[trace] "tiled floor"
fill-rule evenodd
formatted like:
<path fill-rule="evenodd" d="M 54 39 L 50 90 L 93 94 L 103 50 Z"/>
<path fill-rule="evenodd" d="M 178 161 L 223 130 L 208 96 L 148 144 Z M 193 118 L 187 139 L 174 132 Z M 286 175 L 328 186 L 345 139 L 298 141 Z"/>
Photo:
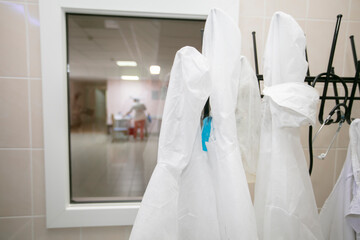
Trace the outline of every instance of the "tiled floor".
<path fill-rule="evenodd" d="M 157 148 L 158 136 L 151 136 L 143 141 L 135 140 L 131 138 L 127 141 L 118 141 L 112 142 L 110 136 L 103 133 L 72 133 L 71 138 L 72 154 L 71 158 L 72 186 L 72 191 L 74 200 L 79 201 L 130 200 L 138 200 L 142 197 L 153 170 L 156 164 L 157 154 Z"/>

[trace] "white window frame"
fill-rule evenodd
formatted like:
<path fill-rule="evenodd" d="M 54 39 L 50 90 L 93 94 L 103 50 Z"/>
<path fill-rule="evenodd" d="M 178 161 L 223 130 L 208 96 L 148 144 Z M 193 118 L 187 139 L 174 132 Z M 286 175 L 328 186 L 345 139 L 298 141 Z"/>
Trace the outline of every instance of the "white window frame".
<path fill-rule="evenodd" d="M 237 21 L 239 7 L 238 0 L 119 0 L 39 0 L 40 14 L 40 24 L 42 71 L 44 135 L 45 169 L 46 193 L 46 220 L 48 228 L 98 226 L 133 225 L 140 203 L 136 202 L 117 203 L 81 204 L 70 204 L 69 144 L 68 137 L 68 111 L 66 62 L 66 36 L 65 13 L 80 13 L 126 16 L 163 17 L 190 19 L 205 19 L 211 7 L 218 7 L 228 11 Z"/>

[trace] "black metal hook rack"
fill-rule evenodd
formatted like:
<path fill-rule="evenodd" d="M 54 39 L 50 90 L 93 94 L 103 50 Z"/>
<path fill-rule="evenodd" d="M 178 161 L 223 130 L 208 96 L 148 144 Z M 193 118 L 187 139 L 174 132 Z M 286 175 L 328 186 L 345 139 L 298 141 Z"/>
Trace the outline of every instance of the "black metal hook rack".
<path fill-rule="evenodd" d="M 333 62 L 342 16 L 340 13 L 337 17 L 330 53 L 327 69 L 327 71 L 316 76 L 310 76 L 310 67 L 307 71 L 307 75 L 303 81 L 314 87 L 316 83 L 324 83 L 323 91 L 320 97 L 321 102 L 319 111 L 318 120 L 322 125 L 324 122 L 324 110 L 326 101 L 331 100 L 335 100 L 335 106 L 332 111 L 340 110 L 340 108 L 344 108 L 345 120 L 340 111 L 336 111 L 336 119 L 329 119 L 325 120 L 325 125 L 328 125 L 345 121 L 350 124 L 352 120 L 351 116 L 351 112 L 354 100 L 360 100 L 360 97 L 355 97 L 357 87 L 360 93 L 360 81 L 359 77 L 360 65 L 360 61 L 357 57 L 354 40 L 354 36 L 350 36 L 350 40 L 355 68 L 355 77 L 340 77 L 336 75 L 333 66 Z M 256 32 L 252 32 L 255 66 L 255 70 L 259 83 L 259 89 L 260 87 L 260 83 L 263 79 L 263 75 L 259 74 L 256 39 Z M 313 165 L 312 140 L 312 125 L 309 128 L 309 149 L 310 159 L 309 174 L 311 174 Z M 337 85 L 339 83 L 343 85 L 345 91 L 344 96 L 339 96 L 339 93 Z M 327 95 L 329 82 L 333 85 L 334 95 L 332 96 Z M 352 87 L 350 95 L 348 89 L 347 84 L 352 84 Z M 305 48 L 305 55 L 307 61 L 307 51 Z"/>

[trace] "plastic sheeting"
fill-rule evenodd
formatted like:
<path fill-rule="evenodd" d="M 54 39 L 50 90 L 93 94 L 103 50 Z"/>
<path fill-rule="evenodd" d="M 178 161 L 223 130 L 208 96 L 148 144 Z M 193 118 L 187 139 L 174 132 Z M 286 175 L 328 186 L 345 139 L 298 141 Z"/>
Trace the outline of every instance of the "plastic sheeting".
<path fill-rule="evenodd" d="M 340 239 L 349 240 L 360 239 L 360 161 L 360 120 L 356 119 L 351 123 L 349 132 L 350 140 L 346 159 L 341 173 L 330 195 L 326 201 L 320 213 L 320 221 L 325 240 L 336 240 Z"/>
<path fill-rule="evenodd" d="M 301 146 L 299 128 L 302 124 L 315 124 L 316 108 L 319 96 L 315 89 L 305 84 L 304 80 L 307 68 L 307 63 L 305 59 L 305 37 L 301 28 L 291 16 L 281 12 L 277 12 L 273 15 L 267 40 L 264 57 L 264 83 L 263 116 L 261 130 L 260 150 L 255 189 L 255 208 L 259 238 L 263 240 L 294 240 L 323 239 L 318 217 L 317 208 L 309 175 L 307 169 L 305 157 Z"/>

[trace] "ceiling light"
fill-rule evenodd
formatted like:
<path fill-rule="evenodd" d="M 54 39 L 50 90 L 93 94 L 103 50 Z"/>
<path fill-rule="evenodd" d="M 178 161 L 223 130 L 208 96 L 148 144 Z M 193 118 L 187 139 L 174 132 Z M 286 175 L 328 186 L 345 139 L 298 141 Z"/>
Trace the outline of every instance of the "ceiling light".
<path fill-rule="evenodd" d="M 119 25 L 117 21 L 108 19 L 106 20 L 105 21 L 105 28 L 110 29 L 119 29 Z"/>
<path fill-rule="evenodd" d="M 124 75 L 120 77 L 122 78 L 120 79 L 125 80 L 135 81 L 139 80 L 139 77 L 137 76 L 132 76 Z"/>
<path fill-rule="evenodd" d="M 138 64 L 134 61 L 116 61 L 116 64 L 121 67 L 136 67 L 137 65 Z"/>
<path fill-rule="evenodd" d="M 161 70 L 160 66 L 156 65 L 152 65 L 151 67 L 150 65 L 150 72 L 152 75 L 156 75 L 160 74 L 160 70 Z"/>

